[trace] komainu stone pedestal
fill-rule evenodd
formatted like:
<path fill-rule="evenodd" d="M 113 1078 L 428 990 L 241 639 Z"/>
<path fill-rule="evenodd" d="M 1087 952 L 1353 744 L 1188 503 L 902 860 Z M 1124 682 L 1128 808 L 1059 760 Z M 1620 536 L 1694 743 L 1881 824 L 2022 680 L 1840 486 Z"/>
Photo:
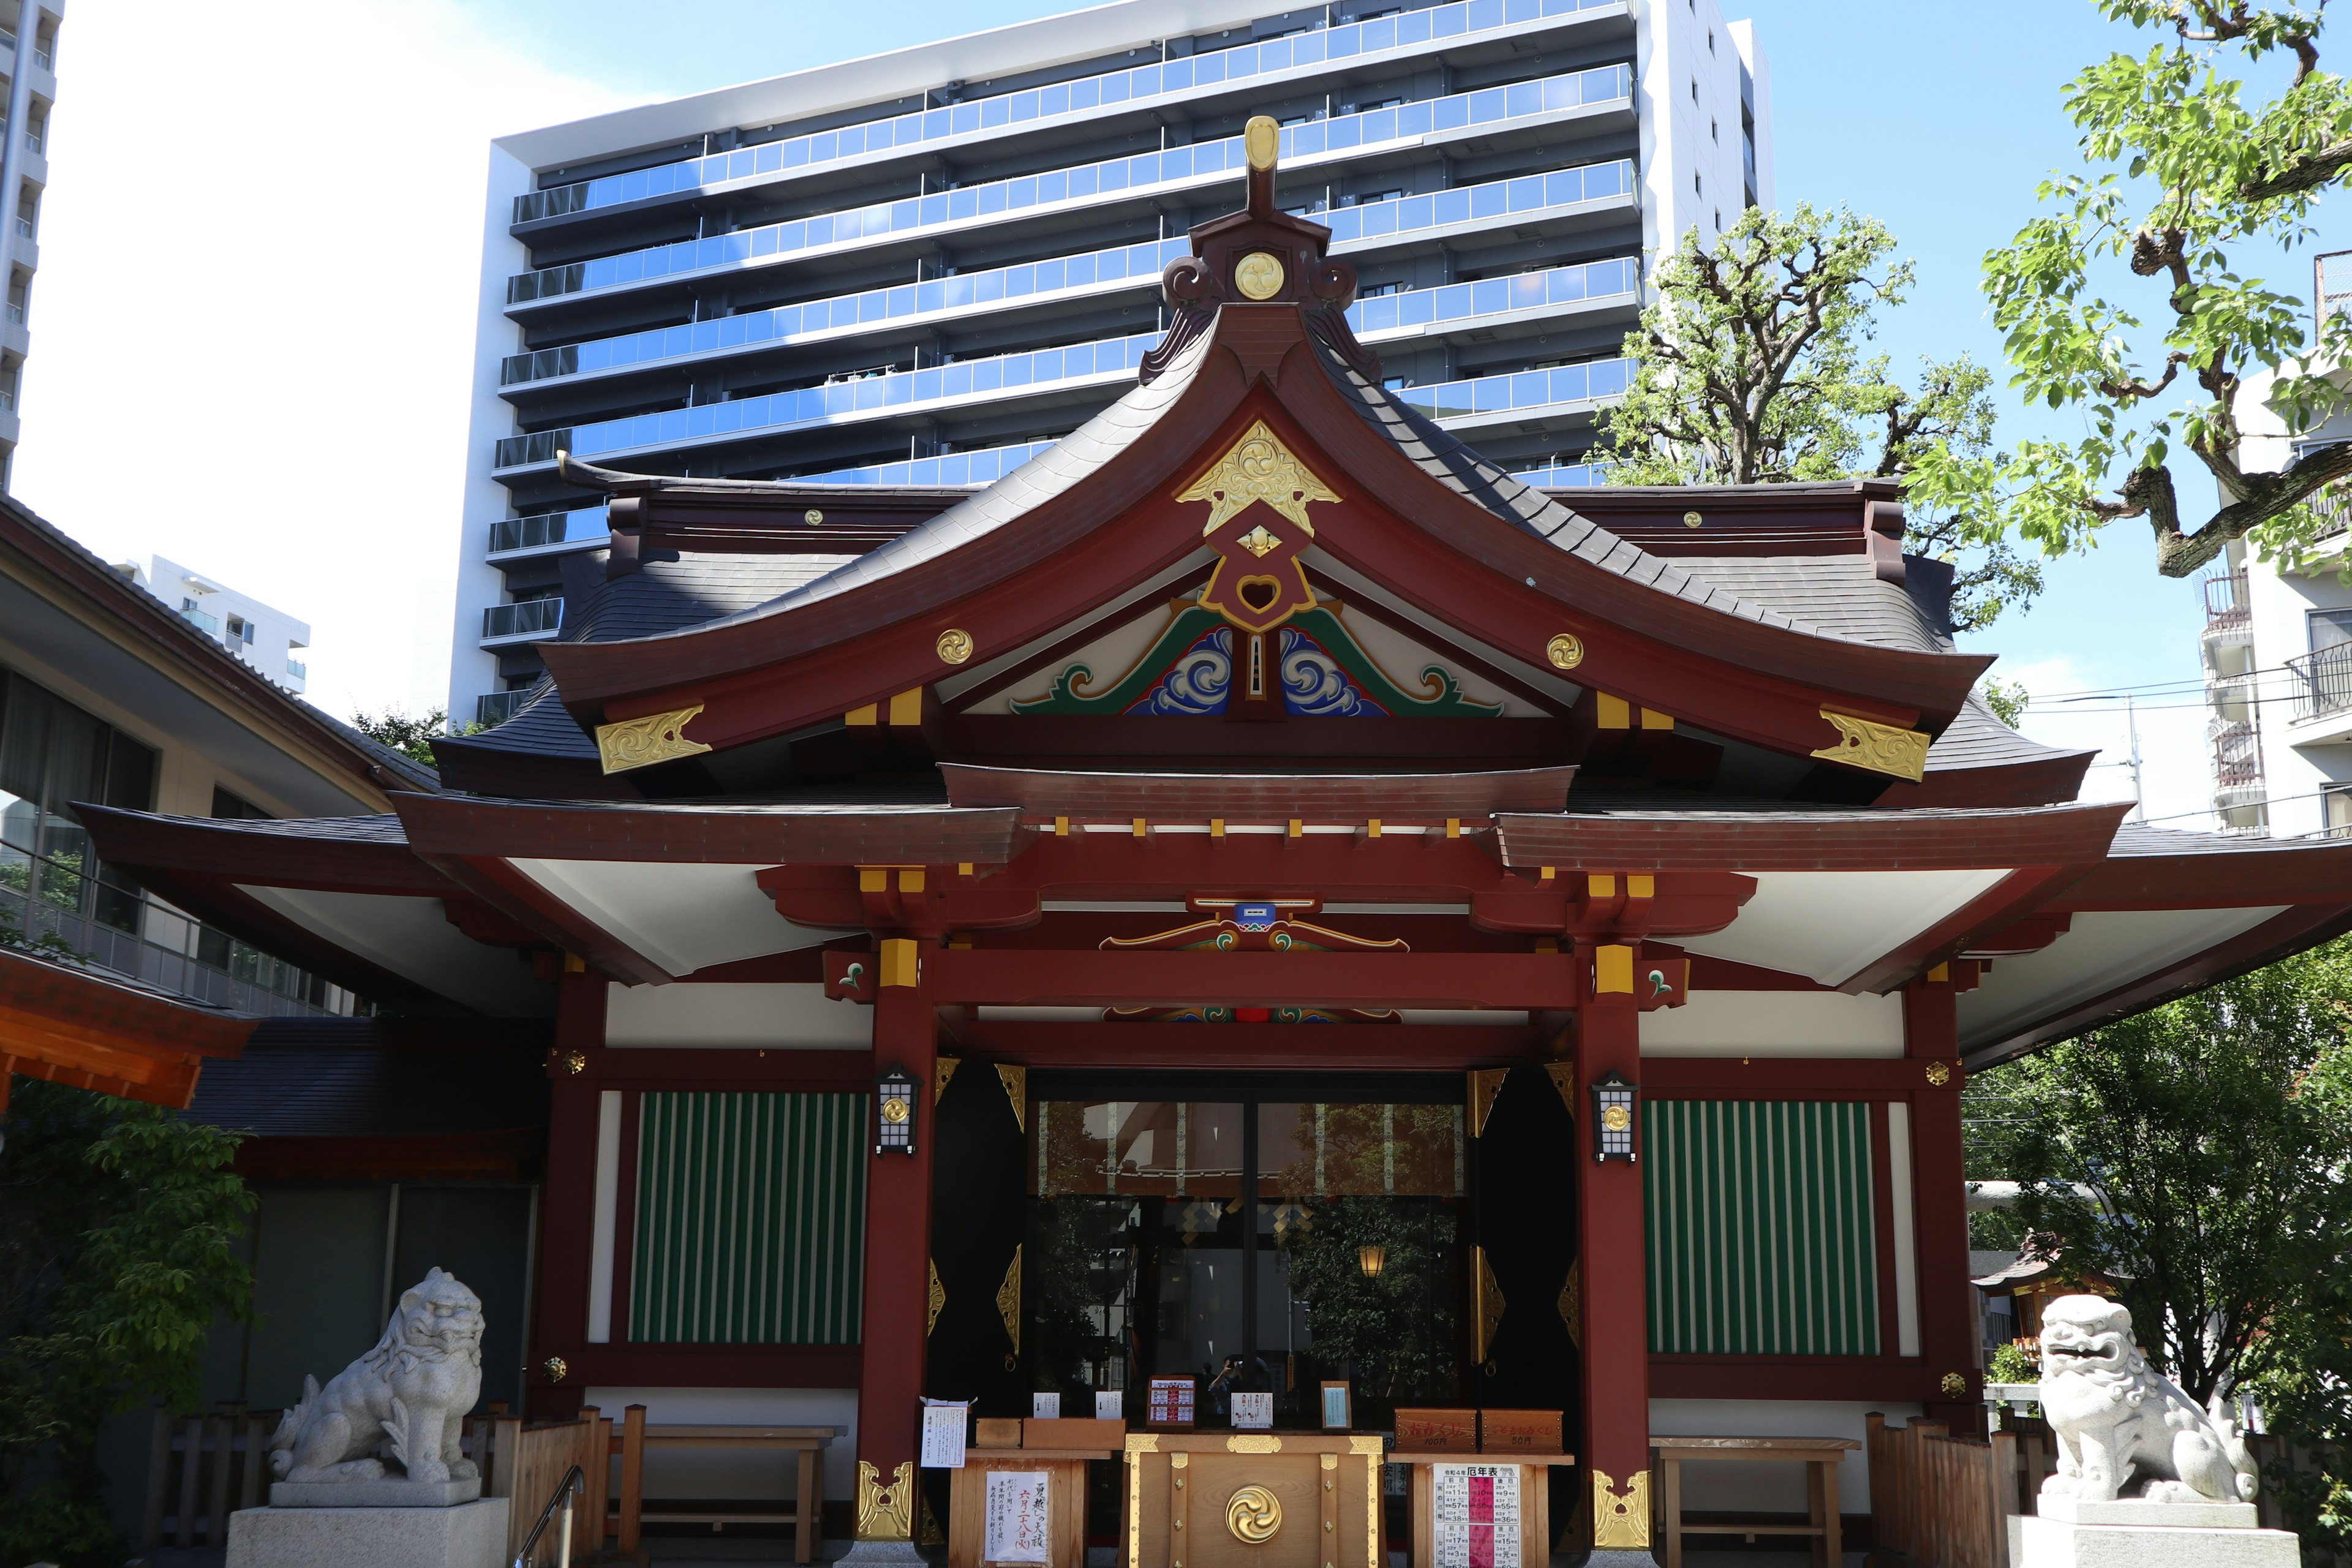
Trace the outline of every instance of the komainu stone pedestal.
<path fill-rule="evenodd" d="M 2011 1561 L 2018 1568 L 2299 1568 L 2298 1540 L 2292 1532 L 2255 1528 L 2255 1507 L 2246 1503 L 2164 1503 L 2128 1500 L 2089 1501 L 2047 1497 L 2039 1500 L 2042 1515 L 2011 1517 Z"/>
<path fill-rule="evenodd" d="M 449 1507 L 274 1507 L 239 1510 L 230 1515 L 226 1568 L 504 1568 L 509 1517 L 509 1499 L 490 1498 Z"/>

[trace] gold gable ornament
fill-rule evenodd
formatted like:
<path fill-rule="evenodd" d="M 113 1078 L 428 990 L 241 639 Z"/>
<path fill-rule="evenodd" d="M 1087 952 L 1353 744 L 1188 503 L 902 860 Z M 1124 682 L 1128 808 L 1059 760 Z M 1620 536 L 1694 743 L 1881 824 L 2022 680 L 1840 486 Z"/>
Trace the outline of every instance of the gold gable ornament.
<path fill-rule="evenodd" d="M 603 773 L 608 774 L 710 752 L 714 748 L 685 737 L 685 725 L 704 710 L 704 704 L 597 726 L 595 731 Z"/>
<path fill-rule="evenodd" d="M 1821 716 L 1840 732 L 1840 742 L 1811 752 L 1811 756 L 1916 782 L 1922 781 L 1930 737 L 1921 731 L 1908 731 L 1824 709 Z"/>
<path fill-rule="evenodd" d="M 1262 419 L 1255 423 L 1210 470 L 1174 498 L 1180 502 L 1208 500 L 1213 509 L 1202 531 L 1204 538 L 1253 504 L 1262 501 L 1314 536 L 1307 507 L 1313 502 L 1339 502 L 1342 499 L 1304 465 Z"/>

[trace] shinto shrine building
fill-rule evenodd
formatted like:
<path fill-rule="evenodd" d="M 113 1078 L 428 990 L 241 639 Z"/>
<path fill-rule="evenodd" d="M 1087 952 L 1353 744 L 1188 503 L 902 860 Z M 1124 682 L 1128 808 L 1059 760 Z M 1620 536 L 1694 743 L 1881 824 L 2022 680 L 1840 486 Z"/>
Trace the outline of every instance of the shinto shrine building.
<path fill-rule="evenodd" d="M 225 821 L 81 806 L 103 858 L 178 907 L 404 1013 L 554 1020 L 553 1099 L 527 1350 L 534 1414 L 630 1403 L 836 1423 L 849 1433 L 829 1487 L 877 1542 L 922 1528 L 905 1486 L 926 1394 L 1008 1416 L 1183 1373 L 1276 1396 L 1276 1427 L 1313 1427 L 1320 1383 L 1348 1380 L 1367 1434 L 1409 1406 L 1565 1411 L 1553 1520 L 1603 1548 L 1646 1546 L 1654 1434 L 1861 1431 L 1865 1409 L 1965 1418 L 1981 1381 L 1963 1206 L 1960 1087 L 1967 1073 L 2322 940 L 2352 924 L 2352 843 L 2232 840 L 2125 824 L 2125 807 L 2075 800 L 2088 759 L 2014 734 L 1970 694 L 1990 660 L 1954 648 L 1947 566 L 1902 553 L 1902 496 L 1888 483 L 1546 492 L 1514 480 L 1393 396 L 1346 321 L 1355 278 L 1319 226 L 1276 208 L 1270 121 L 1255 121 L 1246 211 L 1202 226 L 1164 277 L 1170 324 L 1135 392 L 990 487 L 910 489 L 569 470 L 611 494 L 612 550 L 583 560 L 545 688 L 497 729 L 439 743 L 445 793 L 396 793 L 385 816 Z M 1349 1565 L 1382 1549 L 1352 1515 L 1335 1539 Z"/>

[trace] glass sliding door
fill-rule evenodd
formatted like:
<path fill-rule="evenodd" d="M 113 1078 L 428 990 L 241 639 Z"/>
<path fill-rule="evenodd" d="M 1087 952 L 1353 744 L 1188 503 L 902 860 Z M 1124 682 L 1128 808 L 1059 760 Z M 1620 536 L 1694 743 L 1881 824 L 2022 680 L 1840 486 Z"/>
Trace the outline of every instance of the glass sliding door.
<path fill-rule="evenodd" d="M 1358 1426 L 1381 1424 L 1395 1405 L 1452 1400 L 1465 1384 L 1464 1221 L 1467 1178 L 1462 1106 L 1413 1100 L 1412 1094 L 1450 1095 L 1454 1082 L 1402 1081 L 1382 1097 L 1318 1098 L 1303 1075 L 1282 1075 L 1282 1097 L 1119 1099 L 1045 1090 L 1030 1108 L 1024 1352 L 1034 1389 L 1061 1391 L 1066 1414 L 1092 1414 L 1094 1393 L 1128 1390 L 1133 1416 L 1147 1376 L 1189 1374 L 1201 1379 L 1202 1424 L 1222 1424 L 1234 1391 L 1273 1392 L 1279 1425 L 1317 1425 L 1319 1382 L 1347 1379 L 1355 1388 Z"/>

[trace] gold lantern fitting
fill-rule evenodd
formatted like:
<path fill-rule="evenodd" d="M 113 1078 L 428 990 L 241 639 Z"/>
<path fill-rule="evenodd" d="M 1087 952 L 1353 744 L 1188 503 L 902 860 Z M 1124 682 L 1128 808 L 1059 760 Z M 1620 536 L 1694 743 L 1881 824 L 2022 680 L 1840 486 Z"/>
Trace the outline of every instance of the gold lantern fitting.
<path fill-rule="evenodd" d="M 1363 1276 L 1369 1279 L 1378 1280 L 1384 1264 L 1384 1247 L 1377 1244 L 1367 1244 L 1359 1248 L 1360 1266 Z"/>

